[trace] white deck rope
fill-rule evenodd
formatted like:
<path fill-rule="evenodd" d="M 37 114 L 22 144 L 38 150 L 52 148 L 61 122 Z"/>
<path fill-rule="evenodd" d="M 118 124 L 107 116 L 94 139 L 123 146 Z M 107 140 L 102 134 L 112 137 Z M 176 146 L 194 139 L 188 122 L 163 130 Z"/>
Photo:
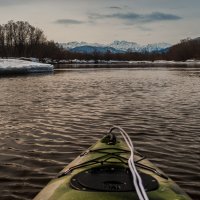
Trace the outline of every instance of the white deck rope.
<path fill-rule="evenodd" d="M 128 164 L 133 177 L 133 183 L 135 187 L 137 194 L 140 200 L 149 200 L 149 199 L 143 185 L 142 180 L 138 172 L 137 171 L 134 161 L 134 147 L 132 142 L 129 136 L 121 127 L 117 126 L 113 126 L 113 128 L 115 128 L 119 130 L 131 152 L 130 159 L 129 157 Z"/>

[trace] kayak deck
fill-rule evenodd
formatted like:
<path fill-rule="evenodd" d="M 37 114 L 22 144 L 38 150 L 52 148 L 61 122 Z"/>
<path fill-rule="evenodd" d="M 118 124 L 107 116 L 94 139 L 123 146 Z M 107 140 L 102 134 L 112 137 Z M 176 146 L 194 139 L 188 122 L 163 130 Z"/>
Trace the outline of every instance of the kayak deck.
<path fill-rule="evenodd" d="M 57 177 L 50 182 L 33 200 L 109 200 L 127 200 L 131 199 L 135 200 L 139 199 L 132 183 L 132 179 L 130 171 L 127 165 L 127 161 L 130 156 L 130 152 L 126 144 L 121 140 L 117 140 L 112 144 L 108 144 L 105 137 L 80 155 L 59 173 Z M 180 189 L 178 185 L 169 178 L 160 170 L 153 165 L 153 164 L 140 154 L 137 151 L 134 156 L 134 161 L 138 171 L 140 174 L 144 184 L 149 200 L 192 200 L 189 196 Z"/>

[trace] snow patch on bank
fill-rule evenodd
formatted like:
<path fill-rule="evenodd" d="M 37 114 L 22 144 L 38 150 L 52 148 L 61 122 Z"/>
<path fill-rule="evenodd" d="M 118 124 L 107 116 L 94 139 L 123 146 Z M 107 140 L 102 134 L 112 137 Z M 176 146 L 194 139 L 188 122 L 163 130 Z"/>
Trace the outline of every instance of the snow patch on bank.
<path fill-rule="evenodd" d="M 52 72 L 54 68 L 53 65 L 49 64 L 46 64 L 34 62 L 22 60 L 14 59 L 0 59 L 0 74 L 19 74 L 36 73 L 41 73 Z"/>
<path fill-rule="evenodd" d="M 125 61 L 113 60 L 83 60 L 75 59 L 73 60 L 60 60 L 59 62 L 55 62 L 55 64 L 123 64 L 132 65 L 136 65 L 140 66 L 143 65 L 148 66 L 146 65 L 153 66 L 168 66 L 177 65 L 182 66 L 180 65 L 191 66 L 199 66 L 200 64 L 200 60 L 191 59 L 184 61 L 175 61 L 171 60 L 171 61 L 164 60 L 146 61 L 129 61 L 123 60 Z"/>
<path fill-rule="evenodd" d="M 142 64 L 146 65 L 144 64 L 150 65 L 148 64 L 157 65 L 200 65 L 200 61 L 199 60 L 189 59 L 191 60 L 181 61 L 169 61 L 163 60 L 147 61 L 128 61 L 129 64 Z"/>

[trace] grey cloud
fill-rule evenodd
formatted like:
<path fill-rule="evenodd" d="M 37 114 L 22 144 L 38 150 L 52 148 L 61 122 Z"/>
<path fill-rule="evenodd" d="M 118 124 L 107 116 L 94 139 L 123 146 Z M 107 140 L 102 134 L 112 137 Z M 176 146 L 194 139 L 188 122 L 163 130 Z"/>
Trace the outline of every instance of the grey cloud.
<path fill-rule="evenodd" d="M 48 3 L 48 4 L 51 3 L 56 2 L 53 0 L 0 0 L 0 6 L 5 6 L 3 7 L 8 6 L 6 7 L 10 6 L 14 6 L 29 5 L 38 5 L 39 3 L 39 6 L 41 2 Z M 59 1 L 62 3 L 66 2 L 64 1 L 66 0 L 56 0 Z"/>
<path fill-rule="evenodd" d="M 146 14 L 130 13 L 123 13 L 105 14 L 104 15 L 95 13 L 91 14 L 90 14 L 89 18 L 93 20 L 96 20 L 104 18 L 105 19 L 118 19 L 123 20 L 127 23 L 125 24 L 143 23 L 147 23 L 159 21 L 177 20 L 182 19 L 182 18 L 176 15 L 163 13 L 158 12 L 154 12 L 150 14 Z"/>
<path fill-rule="evenodd" d="M 58 24 L 70 25 L 83 24 L 84 22 L 79 20 L 69 19 L 59 19 L 54 22 Z"/>
<path fill-rule="evenodd" d="M 116 6 L 111 6 L 107 8 L 118 10 L 121 10 L 123 8 Z"/>
<path fill-rule="evenodd" d="M 150 21 L 157 21 L 172 20 L 176 20 L 183 19 L 179 16 L 171 14 L 167 14 L 158 12 L 155 12 L 149 15 L 146 15 L 146 18 L 147 22 Z"/>
<path fill-rule="evenodd" d="M 7 6 L 20 5 L 26 3 L 26 0 L 13 0 L 15 1 L 11 0 L 0 0 L 0 6 Z"/>
<path fill-rule="evenodd" d="M 32 1 L 34 0 L 0 0 L 0 6 L 14 6 L 29 5 L 35 5 L 33 4 L 41 3 L 41 0 L 36 0 Z M 42 0 L 43 1 L 48 1 L 46 0 Z M 49 0 L 51 1 L 53 0 Z"/>

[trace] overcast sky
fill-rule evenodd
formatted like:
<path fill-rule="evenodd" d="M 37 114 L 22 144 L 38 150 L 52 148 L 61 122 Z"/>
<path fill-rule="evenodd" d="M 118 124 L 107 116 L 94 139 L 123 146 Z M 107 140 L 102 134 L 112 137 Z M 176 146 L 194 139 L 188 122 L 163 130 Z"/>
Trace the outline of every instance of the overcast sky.
<path fill-rule="evenodd" d="M 167 42 L 172 44 L 177 43 L 181 39 L 189 37 L 193 38 L 200 36 L 200 30 L 199 26 L 200 22 L 200 0 L 0 0 L 0 24 L 4 24 L 11 20 L 17 21 L 18 20 L 28 21 L 29 23 L 42 29 L 49 40 L 53 40 L 57 42 L 82 41 L 104 43 L 110 43 L 114 40 L 125 40 L 145 44 L 159 42 Z"/>

